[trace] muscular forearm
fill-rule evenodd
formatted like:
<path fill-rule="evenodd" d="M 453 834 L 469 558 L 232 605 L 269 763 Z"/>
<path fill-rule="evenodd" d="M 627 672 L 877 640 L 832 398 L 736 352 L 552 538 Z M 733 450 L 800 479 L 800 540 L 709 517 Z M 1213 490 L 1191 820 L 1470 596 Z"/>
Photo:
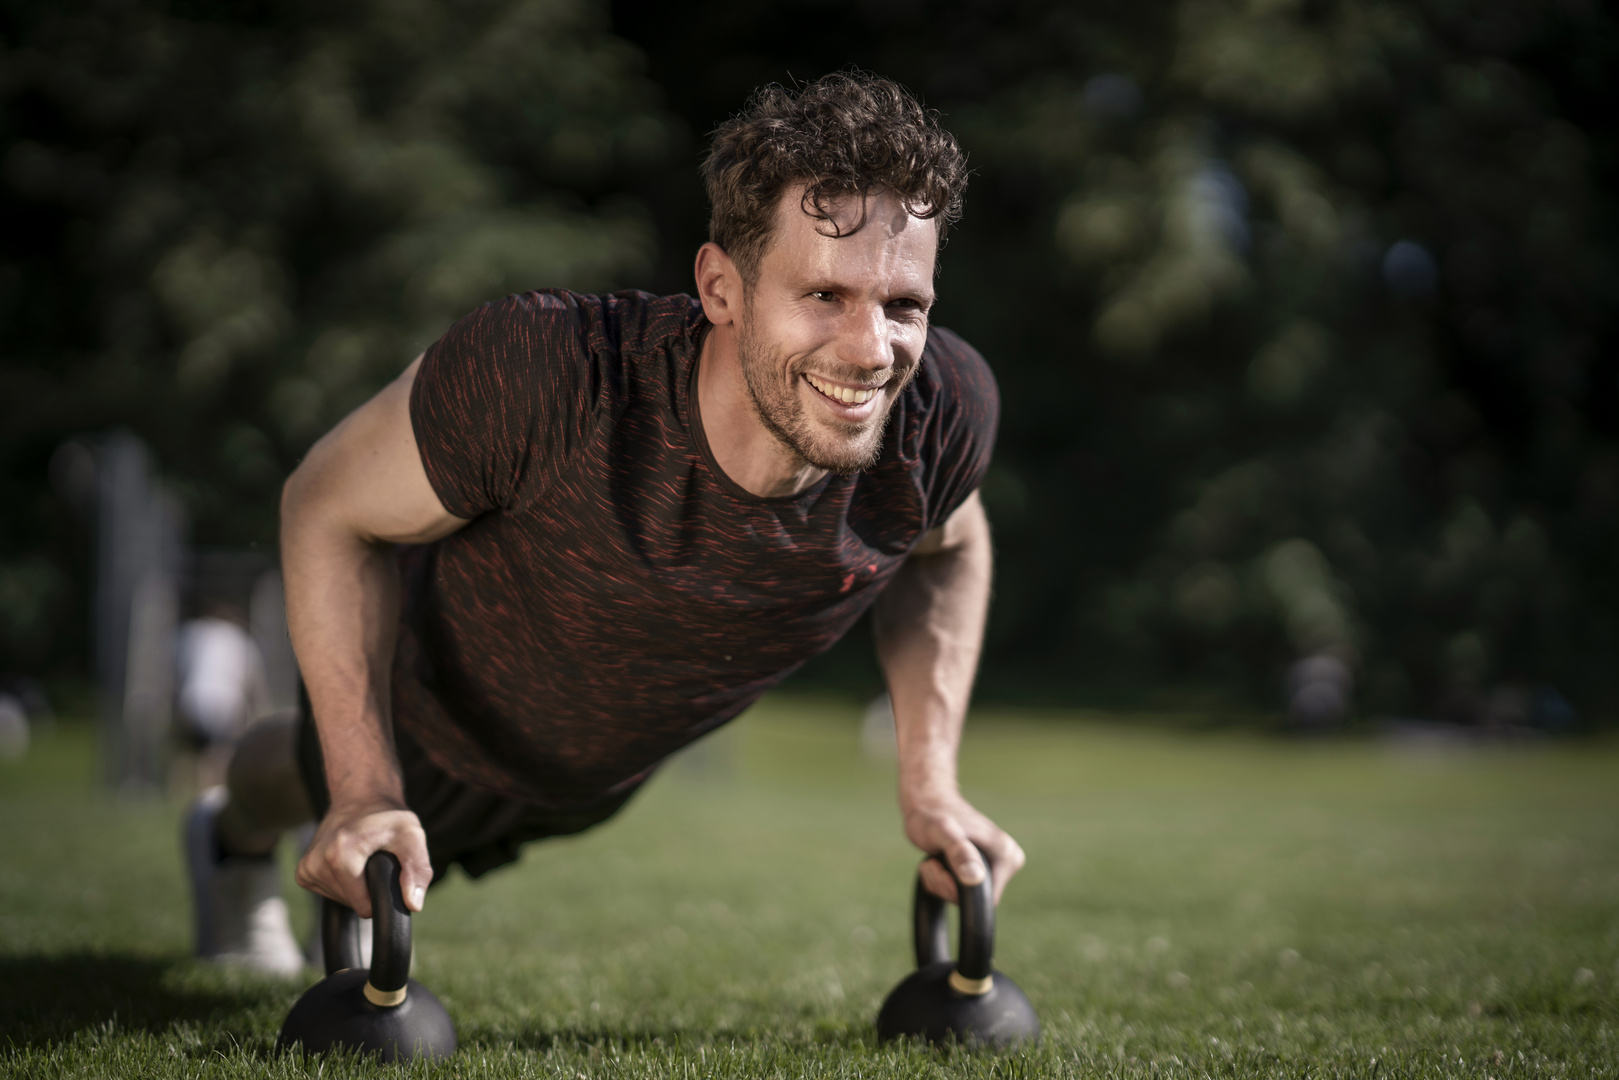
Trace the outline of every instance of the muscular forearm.
<path fill-rule="evenodd" d="M 418 911 L 433 874 L 423 829 L 408 807 L 392 738 L 390 678 L 400 604 L 398 571 L 387 545 L 442 539 L 466 523 L 445 511 L 427 479 L 414 437 L 408 406 L 418 362 L 319 441 L 287 483 L 282 502 L 282 552 L 290 630 L 319 731 L 331 804 L 298 867 L 298 883 L 368 915 L 371 906 L 361 876 L 368 857 L 379 849 L 393 852 L 401 861 L 401 887 L 408 907 Z"/>
<path fill-rule="evenodd" d="M 975 501 L 959 523 L 959 535 L 945 537 L 946 545 L 936 552 L 913 555 L 883 594 L 875 611 L 878 654 L 888 683 L 896 719 L 902 805 L 929 793 L 955 792 L 957 750 L 979 656 L 990 591 L 992 560 L 988 527 Z"/>
<path fill-rule="evenodd" d="M 983 880 L 987 856 L 997 901 L 1011 877 L 1023 866 L 1025 857 L 1017 842 L 962 798 L 957 783 L 957 754 L 981 645 L 991 584 L 992 554 L 987 520 L 974 493 L 940 530 L 923 541 L 884 593 L 875 612 L 878 650 L 892 696 L 899 750 L 899 797 L 907 836 L 922 852 L 945 857 L 956 879 L 971 885 Z M 925 860 L 920 871 L 927 889 L 948 899 L 955 899 L 955 882 L 933 860 Z"/>
<path fill-rule="evenodd" d="M 317 494 L 295 476 L 283 500 L 281 541 L 289 629 L 313 709 L 325 759 L 327 781 L 333 805 L 403 806 L 403 790 L 391 736 L 389 678 L 399 607 L 398 568 L 387 548 L 362 536 L 329 511 Z"/>

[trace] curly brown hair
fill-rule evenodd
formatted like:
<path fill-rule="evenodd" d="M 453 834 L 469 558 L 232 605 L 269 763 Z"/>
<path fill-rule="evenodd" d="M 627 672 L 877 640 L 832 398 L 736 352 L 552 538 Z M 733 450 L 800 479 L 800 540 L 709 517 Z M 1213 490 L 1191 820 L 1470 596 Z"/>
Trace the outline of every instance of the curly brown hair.
<path fill-rule="evenodd" d="M 839 229 L 829 210 L 838 199 L 886 190 L 895 194 L 915 217 L 937 220 L 941 244 L 948 226 L 959 219 L 968 175 L 966 159 L 953 136 L 940 125 L 937 111 L 926 109 L 901 85 L 863 71 L 830 74 L 793 91 L 776 83 L 757 89 L 742 112 L 716 129 L 702 171 L 711 205 L 710 239 L 729 254 L 750 286 L 770 237 L 779 200 L 789 185 L 806 184 L 801 206 L 807 215 L 832 224 L 832 236 L 850 235 L 864 225 L 864 214 L 847 232 Z"/>

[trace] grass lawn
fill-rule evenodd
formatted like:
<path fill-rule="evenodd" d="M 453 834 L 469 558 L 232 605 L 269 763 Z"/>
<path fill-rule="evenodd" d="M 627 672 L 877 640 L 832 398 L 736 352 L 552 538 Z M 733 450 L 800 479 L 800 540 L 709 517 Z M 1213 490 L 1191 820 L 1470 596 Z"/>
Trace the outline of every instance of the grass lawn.
<path fill-rule="evenodd" d="M 1233 734 L 1188 735 L 1091 716 L 977 715 L 963 756 L 966 792 L 1023 842 L 1031 861 L 1002 906 L 996 965 L 1019 981 L 1042 1015 L 1046 1037 L 1038 1048 L 1000 1058 L 875 1045 L 872 1022 L 883 995 L 908 970 L 908 896 L 915 860 L 898 829 L 890 767 L 861 759 L 853 705 L 775 697 L 703 750 L 676 761 L 615 822 L 582 837 L 530 847 L 521 863 L 474 884 L 458 876 L 433 890 L 418 922 L 415 973 L 452 1011 L 463 1048 L 448 1066 L 403 1070 L 462 1077 L 821 1076 L 1468 1076 L 1552 1080 L 1619 1076 L 1619 742 L 1442 751 L 1368 743 L 1291 743 Z M 0 764 L 0 1074 L 31 1076 L 254 1076 L 317 1073 L 269 1049 L 298 988 L 191 962 L 174 804 L 122 803 L 91 794 L 92 748 L 87 728 L 64 723 L 20 763 Z M 373 1072 L 375 1065 L 328 1060 L 322 1076 Z"/>

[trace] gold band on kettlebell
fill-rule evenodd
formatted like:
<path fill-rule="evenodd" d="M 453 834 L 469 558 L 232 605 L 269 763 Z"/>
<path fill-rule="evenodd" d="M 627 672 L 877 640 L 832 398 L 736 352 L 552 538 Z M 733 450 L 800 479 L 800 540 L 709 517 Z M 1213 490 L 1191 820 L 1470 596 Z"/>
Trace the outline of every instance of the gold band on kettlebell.
<path fill-rule="evenodd" d="M 393 991 L 383 991 L 376 988 L 367 980 L 363 987 L 364 997 L 373 1004 L 382 1007 L 390 1007 L 400 1005 L 406 998 L 408 992 L 405 986 Z"/>
<path fill-rule="evenodd" d="M 952 970 L 948 977 L 948 982 L 951 988 L 962 994 L 970 996 L 981 996 L 989 992 L 993 985 L 993 975 L 988 975 L 979 979 L 973 979 L 963 976 L 959 970 Z"/>

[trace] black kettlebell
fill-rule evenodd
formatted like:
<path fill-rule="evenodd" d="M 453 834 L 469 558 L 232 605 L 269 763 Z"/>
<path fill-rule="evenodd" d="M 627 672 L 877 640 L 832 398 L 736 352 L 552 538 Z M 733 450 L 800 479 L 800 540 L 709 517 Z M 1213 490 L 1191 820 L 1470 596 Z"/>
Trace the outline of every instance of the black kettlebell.
<path fill-rule="evenodd" d="M 1016 984 L 992 967 L 995 907 L 988 869 L 981 884 L 967 887 L 956 881 L 960 906 L 960 960 L 951 961 L 944 901 L 926 890 L 919 874 L 915 885 L 913 915 L 914 944 L 918 968 L 890 992 L 876 1019 L 879 1042 L 907 1036 L 921 1036 L 936 1044 L 954 1037 L 957 1042 L 975 1047 L 1004 1049 L 1038 1039 L 1041 1026 L 1030 1002 Z M 946 860 L 936 859 L 953 876 Z"/>
<path fill-rule="evenodd" d="M 360 968 L 359 918 L 349 907 L 324 898 L 321 907 L 321 933 L 327 977 L 305 992 L 286 1017 L 277 1042 L 278 1051 L 300 1044 L 307 1055 L 342 1047 L 379 1055 L 386 1063 L 420 1056 L 433 1061 L 453 1054 L 457 1046 L 455 1030 L 444 1008 L 432 993 L 408 977 L 412 951 L 410 914 L 404 903 L 400 885 L 400 864 L 394 855 L 386 851 L 374 853 L 366 864 L 365 877 L 372 904 L 372 961 L 369 969 Z"/>

